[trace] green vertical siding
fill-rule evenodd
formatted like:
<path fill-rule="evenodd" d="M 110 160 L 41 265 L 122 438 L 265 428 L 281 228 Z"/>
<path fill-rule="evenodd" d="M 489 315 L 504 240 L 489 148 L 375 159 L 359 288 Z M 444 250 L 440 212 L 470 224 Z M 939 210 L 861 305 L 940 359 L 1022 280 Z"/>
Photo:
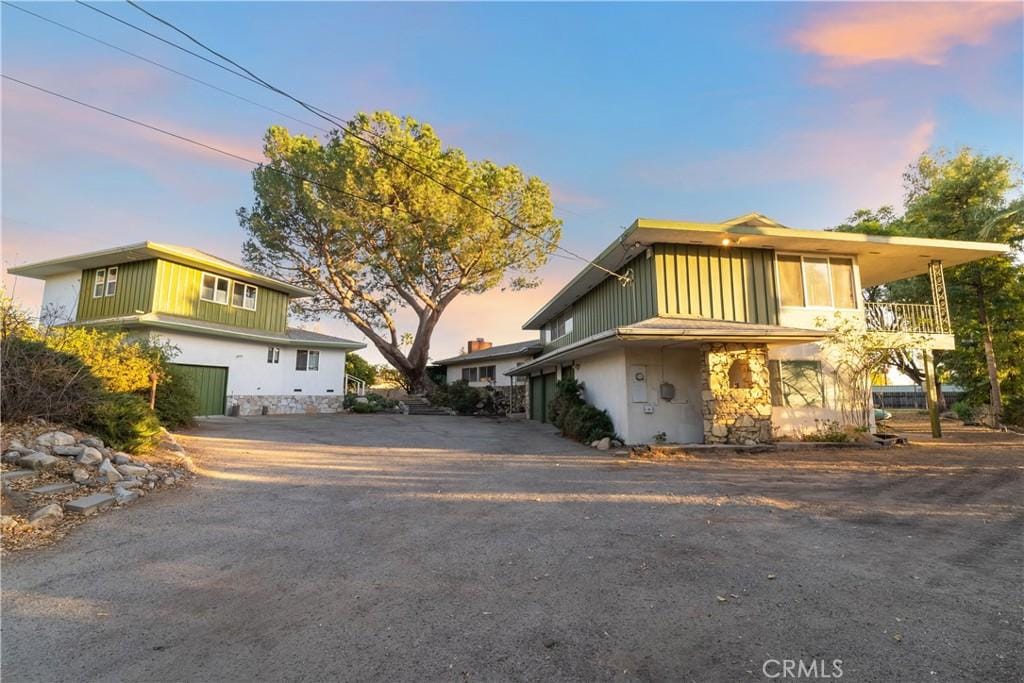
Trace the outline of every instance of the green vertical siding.
<path fill-rule="evenodd" d="M 692 245 L 659 244 L 654 246 L 654 264 L 657 287 L 657 306 L 659 315 L 678 315 L 763 324 L 778 324 L 777 299 L 774 272 L 774 254 L 770 249 L 722 248 Z"/>
<path fill-rule="evenodd" d="M 199 409 L 198 416 L 225 415 L 228 368 L 224 367 L 178 364 L 172 364 L 186 376 L 194 389 L 199 401 Z"/>
<path fill-rule="evenodd" d="M 546 345 L 545 351 L 567 345 L 612 328 L 630 324 L 656 316 L 658 308 L 654 270 L 654 259 L 642 254 L 631 261 L 618 271 L 621 275 L 632 270 L 632 281 L 624 286 L 617 278 L 609 276 L 575 303 L 571 307 L 574 331 Z"/>
<path fill-rule="evenodd" d="M 82 282 L 79 293 L 77 321 L 87 321 L 115 317 L 134 315 L 139 311 L 150 312 L 152 304 L 156 268 L 156 260 L 147 260 L 128 263 L 116 264 L 118 275 L 116 292 L 113 296 L 93 297 L 93 291 L 97 269 L 87 269 L 82 272 Z"/>
<path fill-rule="evenodd" d="M 156 285 L 152 311 L 209 322 L 251 329 L 279 332 L 285 331 L 287 320 L 288 296 L 284 293 L 258 286 L 257 303 L 255 312 L 230 305 L 230 289 L 228 304 L 221 304 L 200 300 L 200 291 L 203 271 L 190 266 L 159 260 L 156 267 Z"/>

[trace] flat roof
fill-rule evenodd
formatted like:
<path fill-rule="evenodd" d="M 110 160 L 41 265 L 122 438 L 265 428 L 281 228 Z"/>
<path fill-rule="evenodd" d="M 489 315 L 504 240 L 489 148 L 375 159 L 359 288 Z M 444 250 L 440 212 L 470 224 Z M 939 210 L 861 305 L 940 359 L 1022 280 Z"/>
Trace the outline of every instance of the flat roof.
<path fill-rule="evenodd" d="M 859 264 L 862 287 L 868 287 L 927 273 L 930 261 L 939 260 L 946 266 L 953 266 L 1009 252 L 1010 246 L 1001 243 L 978 242 L 798 229 L 786 227 L 760 214 L 749 214 L 721 223 L 705 223 L 639 218 L 593 260 L 596 264 L 615 272 L 651 245 L 662 243 L 722 247 L 725 239 L 729 240 L 729 247 L 759 248 L 840 256 L 855 256 Z M 523 329 L 538 329 L 609 276 L 606 272 L 588 265 L 581 271 L 523 325 Z"/>
<path fill-rule="evenodd" d="M 10 274 L 40 279 L 78 271 L 158 258 L 174 262 L 197 267 L 220 274 L 237 277 L 269 288 L 288 293 L 293 298 L 313 296 L 315 292 L 253 271 L 241 265 L 190 247 L 145 241 L 143 242 L 22 265 L 7 269 Z"/>

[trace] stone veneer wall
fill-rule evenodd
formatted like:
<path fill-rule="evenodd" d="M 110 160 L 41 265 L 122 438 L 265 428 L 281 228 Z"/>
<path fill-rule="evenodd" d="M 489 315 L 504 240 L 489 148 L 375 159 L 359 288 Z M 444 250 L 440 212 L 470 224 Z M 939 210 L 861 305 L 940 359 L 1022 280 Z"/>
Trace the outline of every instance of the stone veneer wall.
<path fill-rule="evenodd" d="M 768 442 L 772 440 L 771 403 L 767 348 L 764 344 L 710 343 L 702 345 L 702 406 L 705 443 L 751 444 Z M 736 360 L 746 361 L 748 373 L 744 373 L 744 379 L 750 382 L 748 388 L 734 388 L 730 383 L 730 369 Z"/>
<path fill-rule="evenodd" d="M 344 395 L 310 395 L 294 394 L 292 395 L 236 395 L 228 397 L 228 406 L 239 405 L 239 415 L 261 415 L 263 406 L 268 406 L 269 414 L 310 414 L 339 412 L 343 410 Z"/>

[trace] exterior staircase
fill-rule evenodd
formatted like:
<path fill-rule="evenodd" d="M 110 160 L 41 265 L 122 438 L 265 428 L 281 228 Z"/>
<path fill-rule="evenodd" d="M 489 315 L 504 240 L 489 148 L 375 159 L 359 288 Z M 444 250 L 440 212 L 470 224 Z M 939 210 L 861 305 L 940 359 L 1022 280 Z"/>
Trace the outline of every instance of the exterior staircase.
<path fill-rule="evenodd" d="M 403 400 L 407 414 L 414 415 L 451 415 L 447 408 L 432 405 L 422 396 L 411 395 Z"/>

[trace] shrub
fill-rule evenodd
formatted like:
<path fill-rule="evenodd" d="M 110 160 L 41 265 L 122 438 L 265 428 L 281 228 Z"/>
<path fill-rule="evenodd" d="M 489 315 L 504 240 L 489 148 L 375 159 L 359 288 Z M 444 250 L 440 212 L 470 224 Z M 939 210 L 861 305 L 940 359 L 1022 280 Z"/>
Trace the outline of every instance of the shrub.
<path fill-rule="evenodd" d="M 832 420 L 815 420 L 816 427 L 814 431 L 808 432 L 801 435 L 801 440 L 807 442 L 840 443 L 850 442 L 851 438 L 850 435 L 842 429 L 838 421 Z"/>
<path fill-rule="evenodd" d="M 5 337 L 0 352 L 0 377 L 0 412 L 5 422 L 12 423 L 35 417 L 58 423 L 79 424 L 89 415 L 89 409 L 104 395 L 102 384 L 82 361 L 75 356 L 49 348 L 45 343 L 15 334 Z"/>
<path fill-rule="evenodd" d="M 614 428 L 609 414 L 584 401 L 582 397 L 583 384 L 573 378 L 565 378 L 556 383 L 556 393 L 549 406 L 549 414 L 551 421 L 565 436 L 587 444 L 607 437 L 612 439 L 615 435 Z"/>
<path fill-rule="evenodd" d="M 454 410 L 461 415 L 470 415 L 476 413 L 482 405 L 484 397 L 482 392 L 478 389 L 469 385 L 465 380 L 459 380 L 447 385 L 446 398 L 447 402 L 446 405 Z"/>
<path fill-rule="evenodd" d="M 155 412 L 161 423 L 168 429 L 174 429 L 194 424 L 194 416 L 199 412 L 199 403 L 198 398 L 190 378 L 181 370 L 166 363 L 157 386 L 155 406 Z"/>
<path fill-rule="evenodd" d="M 155 443 L 162 428 L 154 411 L 150 409 L 147 402 L 138 395 L 127 393 L 115 393 L 101 397 L 91 408 L 90 414 L 83 425 L 87 430 L 103 439 L 106 444 L 115 449 L 130 452 L 148 451 Z"/>
<path fill-rule="evenodd" d="M 957 417 L 959 419 L 965 423 L 971 423 L 975 421 L 976 415 L 976 411 L 975 407 L 962 400 L 955 403 L 952 407 L 952 410 Z"/>
<path fill-rule="evenodd" d="M 77 356 L 101 382 L 108 392 L 117 393 L 137 391 L 148 391 L 151 383 L 150 374 L 160 368 L 163 357 L 161 348 L 142 342 L 132 342 L 124 333 L 78 327 L 52 327 L 44 333 L 44 342 L 55 350 Z"/>
<path fill-rule="evenodd" d="M 363 380 L 368 386 L 374 384 L 376 380 L 377 374 L 375 367 L 370 363 L 358 354 L 354 352 L 346 352 L 345 371 L 347 375 Z"/>
<path fill-rule="evenodd" d="M 373 406 L 369 403 L 354 403 L 351 407 L 352 412 L 361 414 L 365 414 L 377 412 Z"/>
<path fill-rule="evenodd" d="M 344 398 L 343 403 L 343 407 L 357 413 L 372 413 L 395 408 L 398 402 L 380 394 L 368 393 L 363 397 L 353 393 L 348 393 Z M 361 398 L 365 398 L 365 401 L 358 400 Z"/>

